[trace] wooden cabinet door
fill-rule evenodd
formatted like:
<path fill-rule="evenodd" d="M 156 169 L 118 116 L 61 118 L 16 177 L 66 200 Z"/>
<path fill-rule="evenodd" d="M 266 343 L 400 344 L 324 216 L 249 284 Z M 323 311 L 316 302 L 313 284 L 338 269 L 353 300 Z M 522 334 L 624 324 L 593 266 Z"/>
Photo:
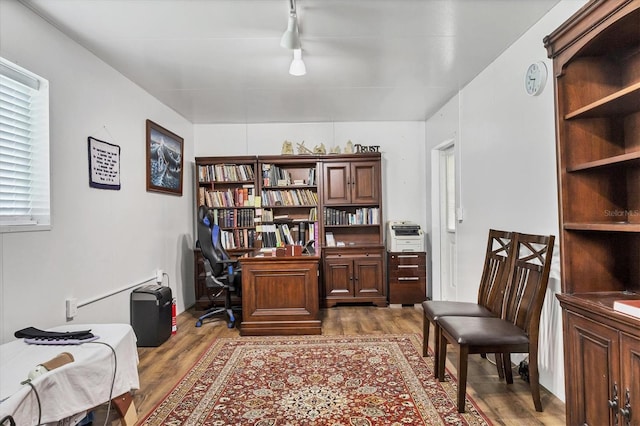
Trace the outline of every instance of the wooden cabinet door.
<path fill-rule="evenodd" d="M 356 204 L 365 204 L 372 205 L 379 204 L 380 200 L 380 187 L 379 183 L 380 175 L 380 163 L 376 161 L 365 161 L 361 162 L 354 162 L 351 166 L 350 186 L 351 196 L 351 203 Z"/>
<path fill-rule="evenodd" d="M 385 296 L 384 286 L 382 258 L 379 256 L 373 256 L 371 257 L 367 257 L 357 258 L 353 260 L 355 273 L 354 280 L 354 297 L 360 297 Z"/>
<path fill-rule="evenodd" d="M 353 288 L 353 262 L 351 258 L 345 257 L 341 257 L 337 258 L 330 258 L 325 260 L 324 280 L 325 290 L 325 297 L 353 297 L 354 293 Z"/>
<path fill-rule="evenodd" d="M 629 413 L 629 419 L 625 418 L 625 414 L 621 411 L 620 414 L 619 424 L 624 425 L 628 423 L 634 425 L 640 424 L 640 339 L 635 337 L 621 332 L 621 385 L 619 388 L 620 409 L 626 409 L 627 403 L 630 408 Z"/>
<path fill-rule="evenodd" d="M 595 426 L 614 425 L 615 417 L 614 412 L 609 405 L 609 401 L 613 400 L 614 385 L 617 384 L 620 401 L 620 382 L 618 331 L 602 324 L 567 311 L 565 318 L 569 343 L 566 347 L 568 351 L 565 355 L 565 374 L 569 374 L 568 387 L 566 391 L 567 399 L 567 424 L 576 425 L 590 425 Z"/>
<path fill-rule="evenodd" d="M 323 200 L 325 205 L 347 204 L 351 202 L 350 167 L 350 162 L 337 162 L 335 163 L 325 163 L 323 167 Z"/>

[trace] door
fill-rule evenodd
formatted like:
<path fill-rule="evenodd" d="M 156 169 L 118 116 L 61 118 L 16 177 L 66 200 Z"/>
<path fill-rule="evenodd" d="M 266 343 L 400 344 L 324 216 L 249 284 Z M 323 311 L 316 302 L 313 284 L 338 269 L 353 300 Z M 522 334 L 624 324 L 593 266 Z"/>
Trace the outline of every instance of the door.
<path fill-rule="evenodd" d="M 433 174 L 436 185 L 434 185 L 432 202 L 437 206 L 436 219 L 433 229 L 437 230 L 439 238 L 433 238 L 440 244 L 433 247 L 438 250 L 439 263 L 434 257 L 433 263 L 439 265 L 434 270 L 434 282 L 439 284 L 440 300 L 457 300 L 456 275 L 456 173 L 455 146 L 453 141 L 448 141 L 437 147 L 434 153 L 436 158 Z M 434 300 L 436 295 L 436 289 L 434 289 Z M 439 277 L 435 275 L 439 273 Z"/>
<path fill-rule="evenodd" d="M 324 277 L 325 293 L 325 297 L 353 297 L 353 263 L 352 258 L 336 257 L 325 259 Z"/>
<path fill-rule="evenodd" d="M 624 394 L 619 381 L 620 370 L 619 365 L 619 355 L 618 334 L 617 330 L 567 311 L 565 317 L 568 343 L 565 347 L 569 349 L 565 356 L 565 373 L 572 379 L 568 381 L 569 387 L 566 391 L 568 408 L 567 417 L 567 424 L 602 426 L 614 424 L 615 416 L 618 411 L 611 408 L 608 401 L 614 401 L 617 395 L 618 406 L 624 405 Z M 624 425 L 623 421 L 615 424 Z"/>
<path fill-rule="evenodd" d="M 351 175 L 350 179 L 351 191 L 351 202 L 354 204 L 361 204 L 378 205 L 380 200 L 378 179 L 380 175 L 379 166 L 380 163 L 375 161 L 366 161 L 362 162 L 354 162 L 351 166 Z"/>
<path fill-rule="evenodd" d="M 354 270 L 355 274 L 354 281 L 354 293 L 355 297 L 363 297 L 382 296 L 384 295 L 382 271 L 382 258 L 379 256 L 374 256 L 370 257 L 354 258 Z"/>
<path fill-rule="evenodd" d="M 346 204 L 350 203 L 351 199 L 350 170 L 350 162 L 337 162 L 335 163 L 324 163 L 323 170 L 323 188 L 324 198 L 323 200 L 325 205 Z"/>

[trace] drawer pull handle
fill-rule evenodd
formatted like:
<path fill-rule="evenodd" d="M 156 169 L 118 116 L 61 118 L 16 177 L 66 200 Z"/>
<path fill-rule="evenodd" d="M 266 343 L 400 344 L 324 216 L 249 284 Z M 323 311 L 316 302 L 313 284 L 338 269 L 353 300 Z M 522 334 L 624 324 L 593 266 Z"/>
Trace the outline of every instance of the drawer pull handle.
<path fill-rule="evenodd" d="M 399 276 L 398 281 L 416 281 L 420 280 L 420 277 L 400 277 Z"/>
<path fill-rule="evenodd" d="M 417 269 L 418 267 L 418 265 L 398 265 L 398 269 L 402 269 L 403 268 L 407 269 L 408 268 L 412 268 Z"/>
<path fill-rule="evenodd" d="M 419 256 L 417 255 L 399 255 L 396 257 L 401 258 L 416 258 Z"/>

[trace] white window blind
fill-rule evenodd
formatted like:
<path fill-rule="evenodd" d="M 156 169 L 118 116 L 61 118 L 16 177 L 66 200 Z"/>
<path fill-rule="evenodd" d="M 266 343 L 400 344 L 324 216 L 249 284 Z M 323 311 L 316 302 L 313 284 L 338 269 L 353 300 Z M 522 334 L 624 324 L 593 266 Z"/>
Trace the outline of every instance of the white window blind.
<path fill-rule="evenodd" d="M 0 232 L 5 232 L 49 229 L 51 223 L 50 216 L 49 134 L 48 91 L 48 82 L 41 78 L 0 57 Z"/>

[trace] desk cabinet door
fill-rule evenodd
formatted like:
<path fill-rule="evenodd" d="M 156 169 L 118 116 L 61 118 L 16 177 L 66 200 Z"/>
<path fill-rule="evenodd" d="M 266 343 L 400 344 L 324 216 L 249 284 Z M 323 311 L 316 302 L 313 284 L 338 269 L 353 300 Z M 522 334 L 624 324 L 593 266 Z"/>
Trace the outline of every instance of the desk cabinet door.
<path fill-rule="evenodd" d="M 381 296 L 385 295 L 384 286 L 382 262 L 382 258 L 378 256 L 373 256 L 368 258 L 358 258 L 354 259 L 354 267 L 355 271 L 354 284 L 354 293 L 355 297 L 360 297 Z"/>
<path fill-rule="evenodd" d="M 622 402 L 620 380 L 618 331 L 599 323 L 569 312 L 565 317 L 567 336 L 571 342 L 567 347 L 570 353 L 565 354 L 565 372 L 571 376 L 570 386 L 566 393 L 568 399 L 572 399 L 568 413 L 567 424 L 583 425 L 614 425 L 615 412 L 609 406 L 609 401 L 614 399 L 614 387 L 617 387 L 618 397 Z"/>
<path fill-rule="evenodd" d="M 325 260 L 325 274 L 324 278 L 325 286 L 325 296 L 352 297 L 354 293 L 353 290 L 353 262 L 351 258 L 345 257 L 341 257 L 339 258 L 331 258 Z"/>

